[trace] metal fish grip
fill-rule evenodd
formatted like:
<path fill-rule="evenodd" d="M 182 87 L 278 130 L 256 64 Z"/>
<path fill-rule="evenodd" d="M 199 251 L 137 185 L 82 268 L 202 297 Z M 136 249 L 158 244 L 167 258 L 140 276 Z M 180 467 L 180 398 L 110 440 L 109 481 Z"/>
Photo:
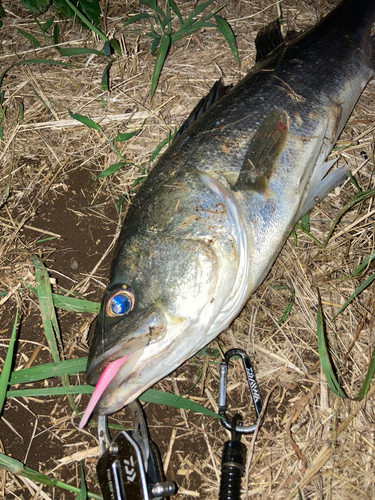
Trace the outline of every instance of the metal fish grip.
<path fill-rule="evenodd" d="M 133 431 L 122 431 L 112 441 L 108 429 L 106 416 L 98 416 L 98 431 L 101 454 L 97 466 L 97 473 L 104 500 L 159 500 L 168 497 L 176 492 L 176 483 L 164 481 L 164 475 L 159 453 L 155 445 L 149 438 L 147 426 L 141 405 L 137 399 L 129 405 L 132 414 L 133 424 Z"/>

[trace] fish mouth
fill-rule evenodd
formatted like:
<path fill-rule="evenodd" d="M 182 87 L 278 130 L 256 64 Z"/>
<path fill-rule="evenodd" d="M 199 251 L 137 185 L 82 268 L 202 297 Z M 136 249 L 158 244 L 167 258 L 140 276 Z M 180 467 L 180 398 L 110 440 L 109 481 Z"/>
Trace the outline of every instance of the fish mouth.
<path fill-rule="evenodd" d="M 112 361 L 108 362 L 108 358 L 105 360 L 100 360 L 95 364 L 90 366 L 89 375 L 98 378 L 94 391 L 80 423 L 78 427 L 82 428 L 86 425 L 92 413 L 102 414 L 108 414 L 118 410 L 130 402 L 129 394 L 127 400 L 119 401 L 112 401 L 112 394 L 115 388 L 122 384 L 131 377 L 131 373 L 143 352 L 143 348 L 135 352 L 129 353 L 119 357 Z M 103 370 L 103 363 L 105 366 Z"/>
<path fill-rule="evenodd" d="M 130 339 L 132 340 L 125 342 L 127 343 L 122 342 L 113 346 L 112 348 L 108 349 L 100 355 L 96 355 L 92 357 L 89 356 L 86 372 L 87 378 L 87 383 L 90 385 L 96 386 L 103 375 L 108 365 L 112 364 L 120 359 L 124 360 L 122 364 L 124 363 L 134 355 L 138 353 L 142 353 L 144 348 L 150 343 L 150 335 L 143 335 Z"/>
<path fill-rule="evenodd" d="M 103 415 L 113 413 L 121 408 L 130 401 L 128 397 L 127 400 L 119 401 L 114 390 L 131 378 L 131 374 L 135 367 L 145 348 L 150 343 L 150 335 L 141 335 L 126 342 L 121 342 L 115 345 L 98 356 L 89 357 L 88 363 L 86 371 L 88 384 L 96 386 L 81 421 L 79 425 L 81 429 L 86 425 L 92 413 Z"/>
<path fill-rule="evenodd" d="M 124 335 L 123 330 L 113 332 L 113 328 L 106 331 L 101 317 L 96 328 L 86 370 L 88 384 L 96 386 L 80 424 L 81 428 L 85 426 L 92 412 L 102 415 L 114 413 L 130 402 L 148 388 L 134 382 L 136 373 L 140 371 L 139 361 L 143 354 L 145 348 L 153 344 L 157 344 L 165 337 L 167 330 L 167 323 L 163 306 L 156 303 L 142 318 L 141 325 L 139 322 Z M 106 349 L 101 339 L 106 335 L 113 338 L 120 337 L 120 339 L 110 347 Z M 114 329 L 119 327 L 115 324 Z"/>

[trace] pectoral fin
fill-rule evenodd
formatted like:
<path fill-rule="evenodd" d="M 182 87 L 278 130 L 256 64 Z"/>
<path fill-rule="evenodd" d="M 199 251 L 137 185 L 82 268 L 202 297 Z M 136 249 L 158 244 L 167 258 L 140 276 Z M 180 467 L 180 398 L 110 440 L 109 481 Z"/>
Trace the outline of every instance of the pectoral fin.
<path fill-rule="evenodd" d="M 336 162 L 337 158 L 315 167 L 308 188 L 308 193 L 296 216 L 295 222 L 297 222 L 305 215 L 334 188 L 342 184 L 347 177 L 348 173 L 348 169 L 345 167 L 341 167 L 334 170 L 326 176 L 325 175 Z"/>
<path fill-rule="evenodd" d="M 240 172 L 238 179 L 235 185 L 235 190 L 253 190 L 263 192 L 267 189 L 269 179 L 274 170 L 274 167 L 285 144 L 288 132 L 287 118 L 285 114 L 281 112 L 274 111 L 269 114 L 260 125 L 253 137 L 246 153 Z"/>

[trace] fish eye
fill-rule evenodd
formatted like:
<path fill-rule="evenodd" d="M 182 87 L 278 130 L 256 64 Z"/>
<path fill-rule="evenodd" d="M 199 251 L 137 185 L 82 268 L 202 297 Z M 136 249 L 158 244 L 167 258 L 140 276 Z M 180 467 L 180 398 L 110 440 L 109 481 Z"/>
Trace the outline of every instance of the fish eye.
<path fill-rule="evenodd" d="M 125 285 L 123 285 L 120 290 L 116 290 L 116 291 L 110 294 L 106 301 L 105 310 L 107 316 L 113 317 L 126 315 L 128 313 L 134 308 L 135 300 L 135 295 L 134 291 Z"/>

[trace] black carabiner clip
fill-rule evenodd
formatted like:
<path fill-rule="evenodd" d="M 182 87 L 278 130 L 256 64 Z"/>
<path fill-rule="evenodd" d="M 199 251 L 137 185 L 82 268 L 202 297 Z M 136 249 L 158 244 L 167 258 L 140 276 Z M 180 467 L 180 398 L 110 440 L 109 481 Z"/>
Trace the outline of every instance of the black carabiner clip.
<path fill-rule="evenodd" d="M 233 428 L 231 423 L 227 418 L 226 414 L 227 408 L 227 381 L 228 363 L 231 358 L 235 356 L 240 356 L 242 360 L 243 365 L 250 391 L 256 415 L 256 419 L 255 423 L 249 426 L 240 425 L 236 425 L 235 428 L 236 433 L 241 434 L 249 434 L 254 432 L 258 424 L 258 419 L 263 407 L 260 391 L 256 379 L 254 370 L 249 357 L 243 350 L 237 349 L 232 349 L 225 354 L 225 360 L 220 365 L 219 398 L 219 407 L 218 411 L 220 416 L 222 417 L 221 422 L 226 429 L 233 432 Z"/>

